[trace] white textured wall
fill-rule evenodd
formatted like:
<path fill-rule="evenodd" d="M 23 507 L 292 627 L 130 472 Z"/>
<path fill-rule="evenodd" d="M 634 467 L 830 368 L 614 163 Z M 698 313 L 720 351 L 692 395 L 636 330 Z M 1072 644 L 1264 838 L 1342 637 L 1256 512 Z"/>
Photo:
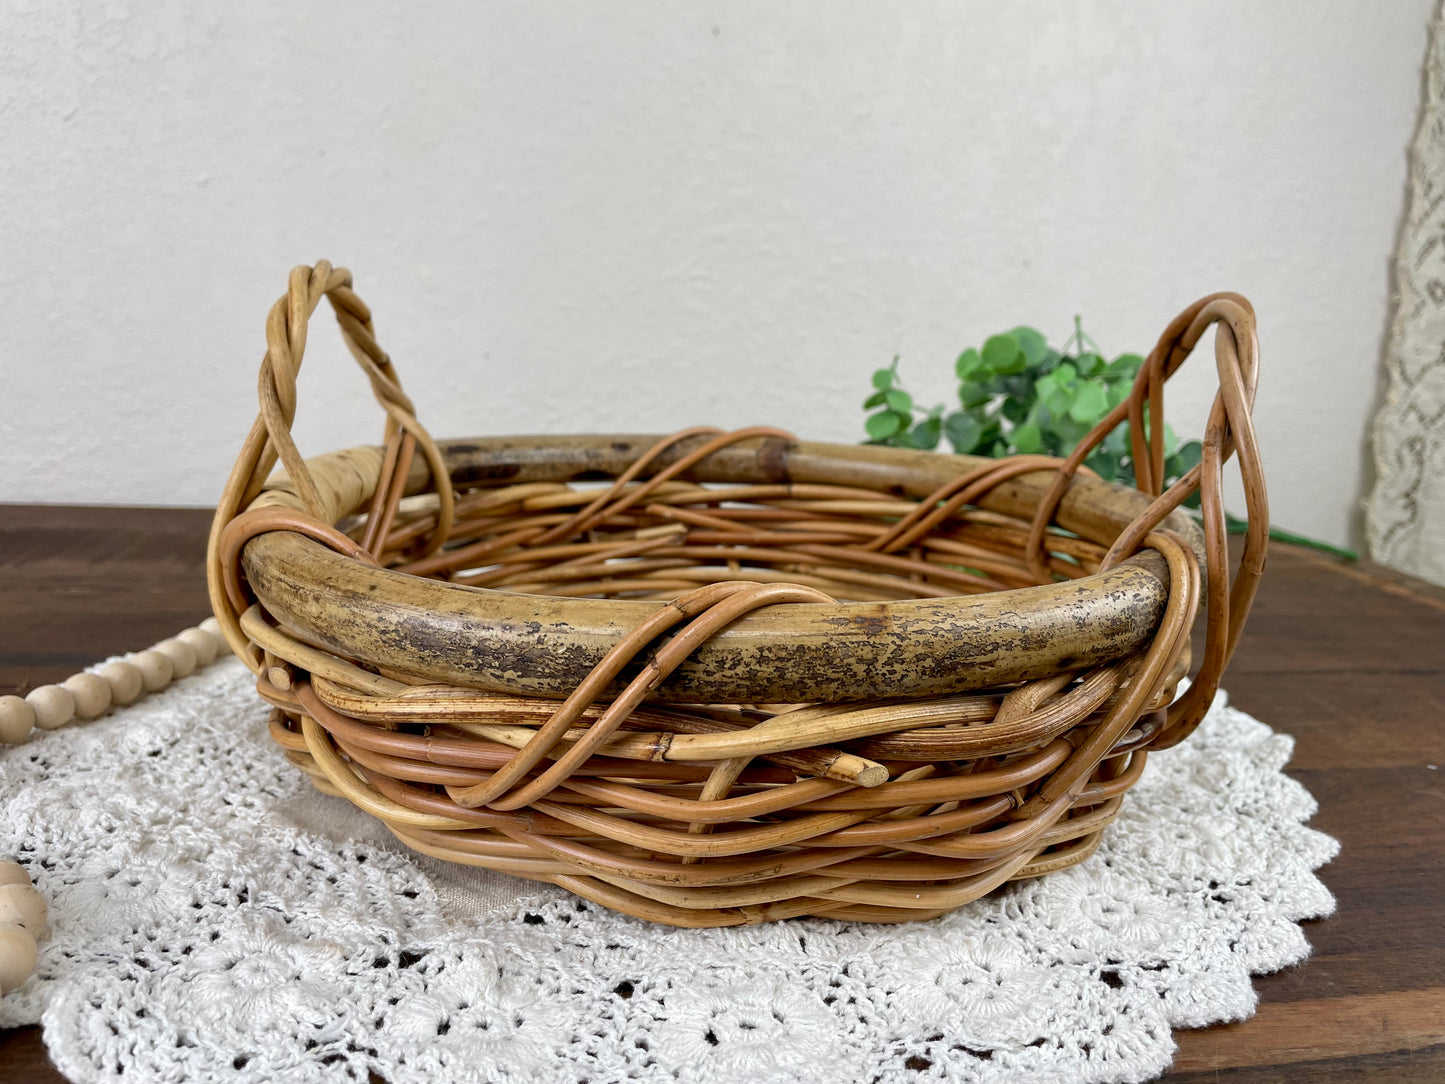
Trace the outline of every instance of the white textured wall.
<path fill-rule="evenodd" d="M 192 504 L 213 502 L 250 418 L 264 314 L 294 264 L 323 256 L 350 266 L 423 417 L 434 433 L 666 429 L 686 423 L 776 423 L 819 438 L 857 439 L 868 371 L 897 353 L 923 399 L 951 395 L 950 362 L 960 346 L 1023 320 L 1063 335 L 1075 310 L 1108 350 L 1145 349 L 1178 307 L 1213 288 L 1239 289 L 1259 307 L 1266 367 L 1258 414 L 1278 523 L 1335 541 L 1351 536 L 1387 301 L 1387 272 L 1416 106 L 1429 0 L 949 3 L 521 4 L 113 4 L 7 0 L 0 20 L 0 500 Z M 374 440 L 381 423 L 327 316 L 302 377 L 300 435 L 306 452 Z M 1181 432 L 1201 425 L 1212 363 L 1206 355 L 1184 374 L 1172 417 Z"/>

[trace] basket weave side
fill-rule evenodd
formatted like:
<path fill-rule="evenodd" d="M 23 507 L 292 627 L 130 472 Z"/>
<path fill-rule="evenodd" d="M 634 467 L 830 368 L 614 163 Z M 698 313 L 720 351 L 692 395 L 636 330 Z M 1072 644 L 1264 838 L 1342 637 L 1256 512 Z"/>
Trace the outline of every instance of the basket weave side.
<path fill-rule="evenodd" d="M 891 922 L 942 914 L 1013 878 L 1039 875 L 1086 858 L 1152 751 L 1181 741 L 1201 719 L 1236 642 L 1263 564 L 1266 499 L 1249 414 L 1258 373 L 1253 313 L 1237 295 L 1212 295 L 1179 315 L 1146 362 L 1129 397 L 1065 461 L 1031 456 L 999 461 L 808 444 L 775 430 L 691 430 L 665 438 L 524 438 L 436 443 L 418 423 L 344 270 L 299 267 L 269 320 L 258 417 L 218 507 L 208 562 L 216 616 L 273 706 L 272 734 L 320 789 L 348 797 L 420 852 L 554 882 L 608 906 L 671 925 L 730 925 L 804 915 Z M 388 415 L 385 445 L 303 461 L 289 435 L 308 318 L 324 295 Z M 1212 325 L 1221 389 L 1207 422 L 1202 464 L 1164 492 L 1162 425 L 1145 436 L 1144 416 L 1163 418 L 1163 384 Z M 1220 489 L 1222 463 L 1238 451 L 1251 518 L 1242 563 L 1230 586 Z M 1087 478 L 1081 462 L 1114 426 L 1130 420 L 1139 494 Z M 1205 651 L 1191 689 L 1176 701 L 1173 688 L 1189 665 L 1188 635 L 1201 601 L 1208 611 Z M 1176 509 L 1196 489 L 1204 510 L 1202 531 Z"/>

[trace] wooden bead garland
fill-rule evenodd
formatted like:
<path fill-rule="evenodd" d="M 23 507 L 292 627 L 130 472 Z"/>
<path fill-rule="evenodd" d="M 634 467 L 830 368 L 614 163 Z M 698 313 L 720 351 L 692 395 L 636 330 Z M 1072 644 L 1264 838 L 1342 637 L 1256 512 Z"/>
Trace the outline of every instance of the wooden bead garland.
<path fill-rule="evenodd" d="M 34 969 L 38 953 L 37 942 L 48 935 L 47 909 L 44 899 L 31 883 L 24 867 L 14 862 L 0 862 L 0 997 L 21 985 Z"/>
<path fill-rule="evenodd" d="M 136 654 L 129 660 L 140 672 L 145 692 L 155 692 L 164 688 L 174 677 L 174 665 L 169 657 L 154 648 Z"/>
<path fill-rule="evenodd" d="M 176 635 L 174 639 L 189 646 L 195 654 L 197 667 L 204 667 L 216 659 L 221 639 L 197 627 L 184 630 Z"/>
<path fill-rule="evenodd" d="M 37 942 L 23 927 L 14 923 L 0 925 L 0 996 L 7 994 L 21 985 L 34 969 L 38 954 Z"/>
<path fill-rule="evenodd" d="M 177 637 L 172 637 L 157 644 L 154 649 L 172 662 L 173 679 L 179 679 L 189 675 L 195 671 L 198 662 L 197 653 L 192 647 Z"/>
<path fill-rule="evenodd" d="M 41 685 L 24 696 L 0 695 L 0 744 L 15 744 L 27 739 L 34 728 L 54 730 L 76 719 L 89 720 L 103 715 L 113 706 L 129 705 L 146 692 L 160 691 L 174 679 L 188 675 L 231 651 L 214 617 L 189 628 L 147 650 L 107 663 L 94 671 L 82 671 L 57 684 Z M 24 867 L 14 861 L 0 861 L 0 997 L 19 987 L 33 971 L 38 957 L 38 942 L 48 935 L 48 907 L 42 895 L 35 889 Z"/>
<path fill-rule="evenodd" d="M 34 708 L 23 698 L 13 695 L 0 696 L 0 743 L 14 744 L 24 740 L 30 733 L 36 721 Z"/>
<path fill-rule="evenodd" d="M 43 938 L 48 930 L 46 902 L 39 892 L 28 882 L 0 886 L 0 924 L 11 923 L 19 924 L 38 939 Z"/>
<path fill-rule="evenodd" d="M 23 697 L 11 695 L 0 697 L 0 743 L 11 744 L 25 740 L 34 728 L 54 730 L 76 719 L 89 720 L 101 716 L 113 706 L 129 705 L 146 692 L 155 692 L 215 660 L 220 655 L 230 653 L 230 648 L 213 617 L 197 626 L 189 628 L 151 648 L 108 663 L 93 671 L 82 671 L 57 684 L 40 685 Z"/>
<path fill-rule="evenodd" d="M 94 719 L 105 713 L 110 708 L 111 698 L 110 687 L 106 681 L 97 674 L 82 671 L 61 682 L 61 687 L 70 692 L 74 700 L 74 717 L 84 720 Z"/>
<path fill-rule="evenodd" d="M 26 700 L 34 710 L 36 727 L 48 730 L 55 729 L 67 723 L 75 715 L 76 705 L 73 693 L 59 685 L 50 684 L 40 686 L 30 691 L 26 696 Z"/>
<path fill-rule="evenodd" d="M 134 702 L 145 690 L 140 672 L 133 664 L 123 661 L 115 661 L 102 666 L 96 673 L 109 684 L 113 706 L 123 706 Z"/>

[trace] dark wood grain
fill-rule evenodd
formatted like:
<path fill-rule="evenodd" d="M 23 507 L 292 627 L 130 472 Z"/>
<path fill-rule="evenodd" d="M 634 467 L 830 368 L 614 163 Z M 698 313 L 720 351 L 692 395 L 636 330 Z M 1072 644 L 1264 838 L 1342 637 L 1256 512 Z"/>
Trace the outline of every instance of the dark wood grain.
<path fill-rule="evenodd" d="M 1180 1052 L 1167 1080 L 1198 1084 L 1335 1084 L 1363 1080 L 1421 1084 L 1445 1081 L 1445 592 L 1381 570 L 1343 564 L 1306 550 L 1276 547 L 1242 647 L 1226 680 L 1234 704 L 1298 739 L 1289 773 L 1307 786 L 1321 804 L 1314 825 L 1342 840 L 1343 854 L 1321 874 L 1340 902 L 1336 917 L 1307 926 L 1315 956 L 1300 967 L 1256 979 L 1260 1011 L 1245 1023 L 1175 1033 Z M 144 646 L 204 617 L 207 607 L 202 571 L 207 511 L 0 506 L 0 693 L 63 678 L 94 659 Z M 38 1028 L 0 1032 L 0 1079 L 54 1084 L 62 1079 L 46 1059 Z"/>
<path fill-rule="evenodd" d="M 147 646 L 205 617 L 209 612 L 204 575 L 204 554 L 211 513 L 198 509 L 93 508 L 0 505 L 0 690 L 11 692 L 62 679 L 97 659 Z"/>
<path fill-rule="evenodd" d="M 1276 547 L 1227 686 L 1234 704 L 1297 739 L 1289 770 L 1320 802 L 1313 825 L 1341 840 L 1342 854 L 1321 873 L 1339 903 L 1335 917 L 1306 925 L 1315 955 L 1301 966 L 1254 980 L 1261 1002 L 1258 1014 L 1243 1023 L 1176 1033 L 1179 1050 L 1169 1081 L 1210 1082 L 1445 1081 L 1445 591 L 1370 566 L 1351 566 L 1303 549 Z"/>

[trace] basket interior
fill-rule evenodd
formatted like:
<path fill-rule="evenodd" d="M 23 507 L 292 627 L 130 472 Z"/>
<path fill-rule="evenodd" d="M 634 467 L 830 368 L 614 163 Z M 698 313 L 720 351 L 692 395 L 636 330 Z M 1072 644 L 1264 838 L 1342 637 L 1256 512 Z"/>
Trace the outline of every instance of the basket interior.
<path fill-rule="evenodd" d="M 672 600 L 705 584 L 734 581 L 794 583 L 812 587 L 841 602 L 875 602 L 986 593 L 1081 577 L 1097 571 L 1105 548 L 1055 526 L 1046 534 L 1048 580 L 1036 576 L 1022 554 L 1030 525 L 1020 518 L 967 505 L 950 507 L 946 498 L 922 500 L 884 488 L 804 483 L 715 483 L 642 477 L 620 484 L 607 478 L 463 488 L 447 545 L 440 553 L 419 559 L 411 554 L 436 527 L 436 498 L 428 494 L 404 499 L 386 536 L 382 562 L 397 571 L 506 592 L 570 598 Z M 358 540 L 367 529 L 365 517 L 357 517 L 347 531 Z"/>

